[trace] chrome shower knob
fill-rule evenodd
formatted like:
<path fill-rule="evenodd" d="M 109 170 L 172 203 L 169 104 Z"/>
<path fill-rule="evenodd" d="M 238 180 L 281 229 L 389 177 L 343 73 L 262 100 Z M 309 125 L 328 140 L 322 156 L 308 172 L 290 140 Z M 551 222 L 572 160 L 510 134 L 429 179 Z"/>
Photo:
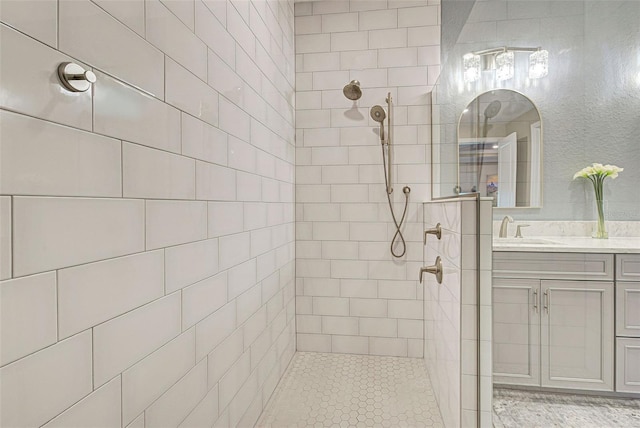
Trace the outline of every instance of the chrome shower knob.
<path fill-rule="evenodd" d="M 90 89 L 91 85 L 97 81 L 96 75 L 90 70 L 86 70 L 76 63 L 68 62 L 63 62 L 58 67 L 58 76 L 63 86 L 68 90 L 72 92 L 84 92 Z"/>

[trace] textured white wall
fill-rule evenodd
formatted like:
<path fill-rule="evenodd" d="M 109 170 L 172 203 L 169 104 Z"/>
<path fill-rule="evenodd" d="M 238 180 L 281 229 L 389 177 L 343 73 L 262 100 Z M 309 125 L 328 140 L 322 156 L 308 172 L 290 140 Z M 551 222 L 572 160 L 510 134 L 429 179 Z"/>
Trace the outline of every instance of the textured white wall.
<path fill-rule="evenodd" d="M 607 219 L 621 221 L 640 220 L 640 198 L 636 188 L 640 180 L 640 152 L 638 148 L 640 97 L 640 26 L 640 3 L 636 1 L 547 1 L 489 0 L 475 2 L 472 10 L 452 6 L 444 8 L 446 22 L 466 19 L 455 45 L 451 45 L 438 89 L 442 105 L 442 141 L 448 145 L 440 159 L 445 162 L 451 160 L 455 149 L 457 119 L 469 101 L 481 93 L 497 87 L 507 88 L 522 92 L 534 102 L 541 112 L 543 124 L 543 209 L 496 211 L 496 216 L 508 214 L 529 220 L 592 220 L 596 219 L 593 190 L 587 180 L 573 180 L 573 173 L 594 162 L 615 164 L 626 169 L 616 180 L 606 180 Z M 465 85 L 462 79 L 462 57 L 467 52 L 505 45 L 541 47 L 549 51 L 549 75 L 542 79 L 528 80 L 527 54 L 516 54 L 516 73 L 515 78 L 501 83 L 488 76 L 475 83 Z M 446 175 L 453 169 L 442 169 L 443 196 L 452 194 L 451 177 Z M 445 27 L 446 39 L 451 39 L 450 31 L 458 31 L 459 26 Z"/>
<path fill-rule="evenodd" d="M 1 281 L 0 426 L 190 426 L 249 426 L 254 423 L 295 351 L 294 220 L 294 102 L 293 5 L 291 1 L 110 0 L 8 1 L 1 2 L 0 169 L 0 275 Z M 61 89 L 56 76 L 57 64 L 73 59 L 94 69 L 98 79 L 91 92 L 73 94 Z"/>
<path fill-rule="evenodd" d="M 422 288 L 417 281 L 422 259 L 422 202 L 430 198 L 430 115 L 428 94 L 439 73 L 440 49 L 439 5 L 432 1 L 383 1 L 342 0 L 296 3 L 296 175 L 297 323 L 298 350 L 421 357 L 423 353 L 423 327 Z M 403 229 L 407 243 L 407 254 L 397 261 L 390 255 L 389 246 L 395 231 L 386 199 L 378 125 L 369 116 L 370 106 L 383 105 L 388 91 L 395 101 L 394 162 L 395 209 L 400 216 L 404 199 L 401 189 L 408 184 L 412 190 L 406 225 Z M 356 104 L 343 96 L 342 87 L 352 79 L 361 81 L 363 96 Z"/>

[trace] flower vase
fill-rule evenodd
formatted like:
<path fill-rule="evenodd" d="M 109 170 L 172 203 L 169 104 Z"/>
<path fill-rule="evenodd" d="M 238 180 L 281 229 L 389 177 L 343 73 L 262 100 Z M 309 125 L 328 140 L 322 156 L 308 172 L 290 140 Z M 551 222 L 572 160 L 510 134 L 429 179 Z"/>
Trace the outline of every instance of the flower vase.
<path fill-rule="evenodd" d="M 595 230 L 592 237 L 598 239 L 608 239 L 608 234 L 606 230 L 605 218 L 604 211 L 604 200 L 596 200 L 597 214 L 598 216 Z"/>

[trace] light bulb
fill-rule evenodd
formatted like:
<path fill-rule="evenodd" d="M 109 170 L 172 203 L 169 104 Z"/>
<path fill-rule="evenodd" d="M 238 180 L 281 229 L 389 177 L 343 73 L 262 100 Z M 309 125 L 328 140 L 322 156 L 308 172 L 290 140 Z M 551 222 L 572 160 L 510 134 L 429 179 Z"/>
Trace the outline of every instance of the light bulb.
<path fill-rule="evenodd" d="M 529 79 L 536 79 L 541 78 L 547 76 L 548 72 L 548 59 L 549 55 L 547 50 L 539 50 L 531 54 L 529 58 Z"/>
<path fill-rule="evenodd" d="M 496 56 L 496 77 L 498 81 L 507 80 L 513 78 L 514 74 L 514 51 L 506 51 Z"/>
<path fill-rule="evenodd" d="M 468 83 L 473 82 L 478 80 L 480 76 L 480 56 L 469 53 L 463 56 L 464 76 L 464 81 Z"/>

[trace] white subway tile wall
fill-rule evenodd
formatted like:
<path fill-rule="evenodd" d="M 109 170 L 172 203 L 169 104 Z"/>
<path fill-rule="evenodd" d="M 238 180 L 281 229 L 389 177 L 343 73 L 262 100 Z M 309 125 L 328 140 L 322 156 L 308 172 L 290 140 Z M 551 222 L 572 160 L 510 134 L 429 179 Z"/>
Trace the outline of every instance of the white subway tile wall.
<path fill-rule="evenodd" d="M 418 282 L 418 268 L 422 261 L 422 203 L 430 198 L 429 144 L 430 92 L 439 70 L 440 14 L 438 1 L 390 1 L 338 0 L 332 1 L 298 2 L 295 6 L 296 58 L 296 158 L 297 308 L 298 350 L 417 357 L 423 357 L 423 326 L 422 287 Z M 404 200 L 401 188 L 406 185 L 412 188 L 404 231 L 408 253 L 399 260 L 391 256 L 389 246 L 395 231 L 385 196 L 382 157 L 377 123 L 370 119 L 369 110 L 376 103 L 386 108 L 385 98 L 390 91 L 394 101 L 394 209 L 401 214 Z M 341 89 L 352 79 L 360 80 L 363 95 L 356 103 L 345 98 Z"/>
<path fill-rule="evenodd" d="M 85 426 L 174 427 L 253 425 L 295 352 L 295 99 L 294 0 L 262 1 L 199 0 L 59 0 L 4 1 L 0 13 L 0 73 L 1 168 L 0 184 L 0 426 Z M 60 62 L 73 60 L 97 73 L 97 81 L 89 92 L 71 93 L 61 87 L 55 70 Z M 345 32 L 357 23 L 357 12 L 349 19 L 328 20 L 325 25 Z M 320 256 L 320 243 L 311 255 Z"/>

